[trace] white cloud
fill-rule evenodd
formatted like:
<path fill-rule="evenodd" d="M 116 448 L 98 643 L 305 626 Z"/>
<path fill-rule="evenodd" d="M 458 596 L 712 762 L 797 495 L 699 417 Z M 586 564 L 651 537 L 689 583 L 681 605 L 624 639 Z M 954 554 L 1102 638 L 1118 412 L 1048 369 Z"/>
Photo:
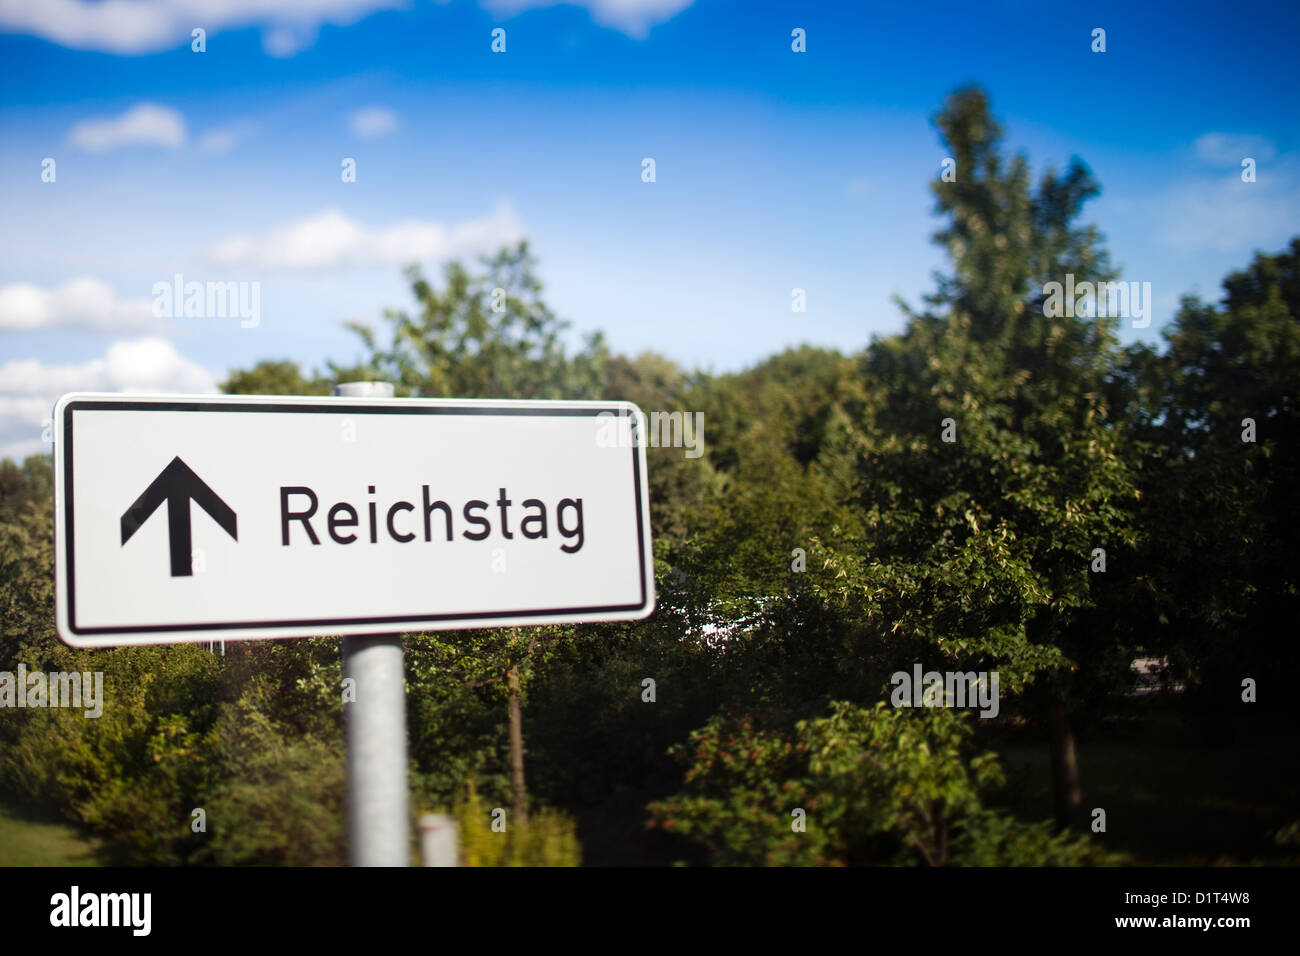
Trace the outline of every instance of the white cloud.
<path fill-rule="evenodd" d="M 334 209 L 272 230 L 262 237 L 243 235 L 220 241 L 207 251 L 210 258 L 226 266 L 251 266 L 268 270 L 316 270 L 400 266 L 419 261 L 459 258 L 487 252 L 520 239 L 524 233 L 510 205 L 501 203 L 490 217 L 447 225 L 428 221 L 407 221 L 380 228 L 370 228 Z"/>
<path fill-rule="evenodd" d="M 200 26 L 208 32 L 208 52 L 212 51 L 211 37 L 222 30 L 256 26 L 264 26 L 263 45 L 270 55 L 289 56 L 313 42 L 320 24 L 349 25 L 377 10 L 409 7 L 409 0 L 101 0 L 0 0 L 0 29 L 37 36 L 65 47 L 124 55 L 144 55 L 191 45 L 191 30 Z"/>
<path fill-rule="evenodd" d="M 1239 167 L 1243 159 L 1250 157 L 1259 162 L 1270 160 L 1276 155 L 1276 149 L 1270 141 L 1260 136 L 1222 133 L 1207 133 L 1198 138 L 1193 145 L 1197 157 L 1210 164 Z"/>
<path fill-rule="evenodd" d="M 237 143 L 238 139 L 230 130 L 224 129 L 208 131 L 199 140 L 197 144 L 199 149 L 206 152 L 213 152 L 222 153 L 230 151 Z"/>
<path fill-rule="evenodd" d="M 197 145 L 199 149 L 206 152 L 223 153 L 230 151 L 241 141 L 253 133 L 255 128 L 253 124 L 245 122 L 209 130 L 198 140 Z"/>
<path fill-rule="evenodd" d="M 275 58 L 289 58 L 314 44 L 318 34 L 317 24 L 305 23 L 297 25 L 278 25 L 267 28 L 263 33 L 262 39 L 264 52 Z"/>
<path fill-rule="evenodd" d="M 99 333 L 136 332 L 159 328 L 160 322 L 152 315 L 152 299 L 122 300 L 102 281 L 87 275 L 69 280 L 51 291 L 26 283 L 14 283 L 0 287 L 0 331 L 25 331 L 55 327 L 63 327 Z"/>
<path fill-rule="evenodd" d="M 618 30 L 633 38 L 644 39 L 652 27 L 670 19 L 691 5 L 694 0 L 480 0 L 482 6 L 497 16 L 512 16 L 528 10 L 565 4 L 585 8 L 594 22 L 602 26 Z"/>
<path fill-rule="evenodd" d="M 262 26 L 263 50 L 273 57 L 290 57 L 313 44 L 322 25 L 348 26 L 379 10 L 410 8 L 411 0 L 0 0 L 0 30 L 36 36 L 68 48 L 131 56 L 151 54 L 190 46 L 192 28 L 201 27 L 207 31 L 210 52 L 212 37 L 223 30 Z M 497 16 L 511 16 L 531 9 L 567 4 L 585 8 L 594 22 L 642 40 L 653 26 L 668 20 L 692 4 L 693 0 L 479 0 L 481 6 Z"/>
<path fill-rule="evenodd" d="M 74 126 L 69 137 L 72 144 L 90 152 L 103 152 L 121 147 L 147 145 L 174 149 L 183 145 L 186 137 L 185 125 L 181 114 L 175 110 L 150 103 L 140 103 L 117 117 L 84 121 Z"/>
<path fill-rule="evenodd" d="M 76 391 L 208 394 L 218 391 L 216 380 L 208 371 L 179 354 L 170 342 L 158 337 L 114 342 L 103 356 L 81 364 L 48 364 L 36 359 L 17 359 L 0 364 L 0 457 L 20 458 L 26 455 L 50 451 L 40 436 L 58 398 L 65 393 Z"/>
<path fill-rule="evenodd" d="M 381 135 L 393 131 L 398 125 L 397 115 L 390 109 L 379 107 L 372 107 L 354 111 L 349 117 L 349 126 L 354 135 L 364 138 L 368 138 Z"/>
<path fill-rule="evenodd" d="M 1180 179 L 1149 200 L 1149 206 L 1163 242 L 1182 253 L 1209 250 L 1225 253 L 1245 254 L 1283 244 L 1295 233 L 1295 224 L 1300 221 L 1300 156 L 1288 153 L 1266 161 L 1262 152 L 1253 156 L 1257 161 L 1256 182 L 1242 182 L 1240 162 L 1243 157 L 1237 145 L 1214 142 L 1204 148 L 1204 156 L 1227 157 L 1228 171 L 1214 175 Z M 1202 139 L 1198 141 L 1198 154 L 1202 151 Z"/>

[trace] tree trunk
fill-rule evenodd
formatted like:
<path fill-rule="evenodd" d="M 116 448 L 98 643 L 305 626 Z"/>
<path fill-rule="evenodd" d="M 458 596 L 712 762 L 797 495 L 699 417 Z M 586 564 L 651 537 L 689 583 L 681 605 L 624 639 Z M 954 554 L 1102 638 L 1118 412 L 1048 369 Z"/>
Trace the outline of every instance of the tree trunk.
<path fill-rule="evenodd" d="M 511 772 L 512 809 L 516 825 L 522 828 L 527 826 L 527 799 L 524 769 L 524 750 L 522 730 L 521 697 L 521 687 L 516 667 L 511 667 L 508 672 L 509 704 L 509 737 Z"/>
<path fill-rule="evenodd" d="M 1053 698 L 1048 705 L 1048 719 L 1051 748 L 1056 820 L 1059 827 L 1064 829 L 1081 824 L 1083 820 L 1083 803 L 1074 736 L 1064 702 L 1059 698 Z"/>

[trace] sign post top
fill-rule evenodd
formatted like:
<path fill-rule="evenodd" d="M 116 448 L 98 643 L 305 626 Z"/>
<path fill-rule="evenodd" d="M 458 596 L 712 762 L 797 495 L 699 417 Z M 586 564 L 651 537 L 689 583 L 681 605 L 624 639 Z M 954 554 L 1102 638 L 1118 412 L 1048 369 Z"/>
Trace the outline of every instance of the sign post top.
<path fill-rule="evenodd" d="M 360 381 L 337 384 L 334 389 L 334 395 L 338 397 L 355 398 L 394 398 L 394 387 L 391 383 L 375 381 Z"/>

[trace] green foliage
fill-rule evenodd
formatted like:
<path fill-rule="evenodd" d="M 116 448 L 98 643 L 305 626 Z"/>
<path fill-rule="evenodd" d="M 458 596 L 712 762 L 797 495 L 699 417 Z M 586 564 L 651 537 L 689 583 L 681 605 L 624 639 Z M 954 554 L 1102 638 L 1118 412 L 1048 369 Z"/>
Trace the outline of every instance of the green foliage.
<path fill-rule="evenodd" d="M 492 830 L 494 808 L 481 798 L 471 779 L 453 814 L 457 823 L 462 866 L 471 867 L 575 867 L 581 864 L 581 851 L 573 821 L 562 813 L 547 808 L 530 811 L 527 827 L 519 827 L 508 822 L 504 832 Z"/>
<path fill-rule="evenodd" d="M 199 805 L 214 776 L 215 764 L 213 725 L 218 666 L 211 654 L 190 644 L 176 647 L 118 649 L 90 654 L 52 645 L 23 659 L 29 670 L 104 672 L 103 714 L 93 720 L 75 707 L 0 711 L 1 735 L 9 742 L 0 751 L 0 779 L 30 801 L 61 808 L 69 818 L 108 838 L 134 864 L 172 864 L 189 862 L 201 844 L 188 829 L 191 808 Z"/>
<path fill-rule="evenodd" d="M 1000 670 L 1004 689 L 1015 693 L 1046 676 L 1060 692 L 1079 663 L 1099 656 L 1108 636 L 1097 627 L 1098 581 L 1088 568 L 1092 548 L 1118 552 L 1135 544 L 1137 485 L 1126 442 L 1106 403 L 1109 375 L 1117 357 L 1113 320 L 1045 316 L 1042 283 L 1073 273 L 1079 281 L 1111 277 L 1094 229 L 1070 224 L 1098 188 L 1078 162 L 1059 180 L 1050 170 L 1031 191 L 1024 157 L 1003 162 L 998 147 L 1000 133 L 979 90 L 954 93 L 936 120 L 961 169 L 956 183 L 936 182 L 933 187 L 952 223 L 935 237 L 949 249 L 954 268 L 928 302 L 946 311 L 910 315 L 904 334 L 872 343 L 861 364 L 871 398 L 856 425 L 861 454 L 858 489 L 867 533 L 826 547 L 836 581 L 825 586 L 825 597 L 851 605 L 854 616 L 953 665 L 970 663 Z M 952 419 L 956 441 L 942 441 L 942 422 Z"/>
<path fill-rule="evenodd" d="M 0 670 L 12 670 L 29 646 L 49 644 L 54 641 L 53 601 L 54 577 L 52 485 L 52 460 L 47 456 L 32 456 L 20 468 L 7 459 L 0 463 Z"/>
<path fill-rule="evenodd" d="M 1300 548 L 1295 533 L 1300 514 L 1295 493 L 1300 478 L 1300 240 L 1278 256 L 1257 255 L 1248 268 L 1225 278 L 1223 303 L 1215 307 L 1188 296 L 1164 335 L 1169 347 L 1162 356 L 1143 346 L 1130 351 L 1126 372 L 1129 397 L 1151 453 L 1142 459 L 1145 525 L 1170 531 L 1150 537 L 1140 557 L 1153 571 L 1141 619 L 1152 650 L 1168 653 L 1200 698 L 1204 712 L 1216 715 L 1239 700 L 1241 678 L 1300 668 L 1300 656 L 1290 635 L 1300 608 Z M 1261 696 L 1261 707 L 1285 707 L 1282 695 Z M 1244 419 L 1255 422 L 1256 442 L 1243 442 Z"/>
<path fill-rule="evenodd" d="M 31 505 L 44 506 L 51 501 L 53 476 L 51 455 L 35 455 L 27 458 L 20 466 L 7 459 L 0 461 L 0 524 L 7 524 L 15 520 Z"/>
<path fill-rule="evenodd" d="M 217 724 L 215 745 L 220 767 L 219 781 L 199 803 L 206 811 L 209 840 L 203 859 L 221 865 L 341 865 L 346 862 L 345 771 L 342 742 L 336 734 L 330 739 L 300 734 L 267 716 L 273 683 L 265 678 L 254 681 L 236 703 L 224 705 Z"/>
<path fill-rule="evenodd" d="M 667 358 L 647 351 L 633 359 L 622 356 L 608 356 L 604 362 L 604 380 L 599 397 L 614 400 L 631 401 L 643 410 L 651 424 L 653 413 L 678 411 L 688 414 L 703 411 L 703 456 L 688 458 L 686 448 L 651 444 L 646 449 L 653 538 L 677 545 L 697 525 L 699 512 L 716 501 L 724 483 L 713 467 L 713 451 L 718 433 L 718 423 L 713 416 L 714 409 L 702 407 L 699 391 L 707 380 L 704 376 L 687 373 Z"/>
<path fill-rule="evenodd" d="M 336 642 L 302 641 L 292 645 L 246 645 L 224 659 L 200 645 L 125 648 L 94 652 L 75 651 L 58 645 L 30 649 L 23 659 L 29 670 L 104 671 L 104 705 L 101 717 L 89 719 L 78 709 L 0 710 L 0 779 L 31 803 L 64 808 L 65 815 L 108 839 L 126 863 L 156 865 L 195 863 L 248 864 L 326 864 L 343 862 L 343 754 Z M 207 816 L 207 833 L 192 831 L 193 809 L 203 808 Z M 333 666 L 312 659 L 333 643 Z"/>
<path fill-rule="evenodd" d="M 441 292 L 428 282 L 418 265 L 406 270 L 419 311 L 385 310 L 392 341 L 383 345 L 372 328 L 354 323 L 349 325 L 361 339 L 367 355 L 361 364 L 350 370 L 330 366 L 336 377 L 374 379 L 395 383 L 399 395 L 464 398 L 594 398 L 599 394 L 606 351 L 600 334 L 591 335 L 583 349 L 569 356 L 561 337 L 569 325 L 556 317 L 541 298 L 542 284 L 534 273 L 535 259 L 524 241 L 481 261 L 485 271 L 473 276 L 457 261 L 444 268 L 445 287 Z"/>
<path fill-rule="evenodd" d="M 1118 865 L 1130 862 L 1125 855 L 1104 850 L 1091 837 L 1068 831 L 1059 831 L 1049 822 L 1026 824 L 1007 815 L 984 810 L 975 814 L 965 823 L 960 864 L 966 866 L 1083 866 Z"/>
<path fill-rule="evenodd" d="M 506 695 L 505 670 L 509 662 L 508 631 L 446 632 L 434 636 L 423 635 L 406 640 L 404 654 L 408 701 L 409 751 L 414 770 L 415 791 L 424 803 L 448 806 L 458 798 L 466 780 L 473 779 L 495 804 L 509 804 L 508 753 L 506 743 Z"/>
<path fill-rule="evenodd" d="M 835 852 L 834 834 L 814 822 L 807 833 L 793 833 L 791 812 L 798 807 L 814 815 L 821 805 L 807 778 L 807 743 L 775 732 L 756 729 L 751 718 L 716 719 L 690 735 L 689 743 L 676 745 L 670 752 L 687 766 L 683 793 L 650 804 L 648 826 L 684 837 L 705 847 L 715 865 L 806 865 L 827 862 Z"/>
<path fill-rule="evenodd" d="M 669 614 L 657 615 L 643 623 L 609 624 L 577 629 L 572 639 L 558 643 L 539 665 L 526 693 L 530 786 L 546 803 L 576 810 L 598 807 L 633 780 L 654 787 L 674 785 L 678 770 L 664 752 L 710 716 L 720 674 L 715 655 L 699 642 L 682 638 L 681 622 Z M 655 699 L 647 700 L 646 677 L 655 681 Z"/>
<path fill-rule="evenodd" d="M 986 808 L 981 801 L 1004 781 L 994 753 L 974 754 L 969 721 L 947 709 L 894 709 L 880 703 L 869 709 L 838 701 L 827 717 L 797 722 L 792 734 L 758 727 L 751 718 L 718 718 L 691 734 L 689 743 L 674 750 L 688 766 L 683 793 L 651 805 L 651 826 L 703 845 L 715 865 L 850 865 L 882 863 L 905 865 L 1068 865 L 1099 862 L 1108 858 L 1083 837 L 1053 834 L 1047 825 L 1026 825 Z M 806 813 L 804 832 L 796 831 L 798 809 Z"/>
<path fill-rule="evenodd" d="M 274 361 L 265 359 L 251 369 L 233 371 L 221 386 L 221 390 L 226 394 L 304 396 L 331 395 L 334 381 L 314 375 L 308 377 L 303 375 L 297 363 L 287 360 Z"/>

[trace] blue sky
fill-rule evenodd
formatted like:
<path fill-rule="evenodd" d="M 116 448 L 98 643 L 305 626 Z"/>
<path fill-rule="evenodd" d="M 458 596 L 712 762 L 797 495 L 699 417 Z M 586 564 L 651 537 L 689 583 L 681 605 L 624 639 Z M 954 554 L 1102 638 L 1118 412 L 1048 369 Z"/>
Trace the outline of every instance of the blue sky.
<path fill-rule="evenodd" d="M 231 369 L 286 356 L 310 367 L 360 356 L 344 320 L 379 324 L 383 309 L 411 304 L 400 266 L 414 259 L 435 275 L 447 257 L 469 259 L 519 235 L 531 239 L 550 304 L 580 332 L 602 328 L 616 351 L 657 350 L 688 366 L 733 371 L 800 341 L 853 350 L 903 324 L 891 294 L 918 302 L 944 258 L 928 238 L 937 225 L 929 186 L 945 154 L 929 120 L 948 92 L 971 81 L 985 86 L 1012 148 L 1027 151 L 1036 171 L 1081 156 L 1104 187 L 1084 218 L 1098 223 L 1126 280 L 1152 282 L 1154 321 L 1141 335 L 1154 339 L 1184 292 L 1217 299 L 1221 277 L 1300 232 L 1300 153 L 1295 58 L 1300 8 L 1291 2 L 1236 9 L 1220 3 L 881 5 L 664 0 L 449 0 L 119 0 L 0 1 L 0 353 L 0 456 L 42 451 L 41 426 L 58 394 L 72 389 L 207 391 Z M 184 280 L 259 282 L 259 322 L 245 329 L 238 318 L 156 318 L 151 311 L 154 283 Z M 1257 182 L 1241 183 L 1241 157 L 1257 159 Z M 1106 29 L 1106 53 L 1091 52 L 1093 27 Z M 191 51 L 192 28 L 206 29 L 206 53 Z M 806 289 L 807 312 L 791 312 L 793 288 Z M 793 28 L 806 30 L 807 53 L 791 51 Z M 642 158 L 655 158 L 656 182 L 642 182 Z M 356 160 L 356 182 L 341 181 L 343 159 Z M 490 50 L 495 28 L 505 29 L 506 53 Z M 44 159 L 55 159 L 55 182 L 42 182 Z"/>

